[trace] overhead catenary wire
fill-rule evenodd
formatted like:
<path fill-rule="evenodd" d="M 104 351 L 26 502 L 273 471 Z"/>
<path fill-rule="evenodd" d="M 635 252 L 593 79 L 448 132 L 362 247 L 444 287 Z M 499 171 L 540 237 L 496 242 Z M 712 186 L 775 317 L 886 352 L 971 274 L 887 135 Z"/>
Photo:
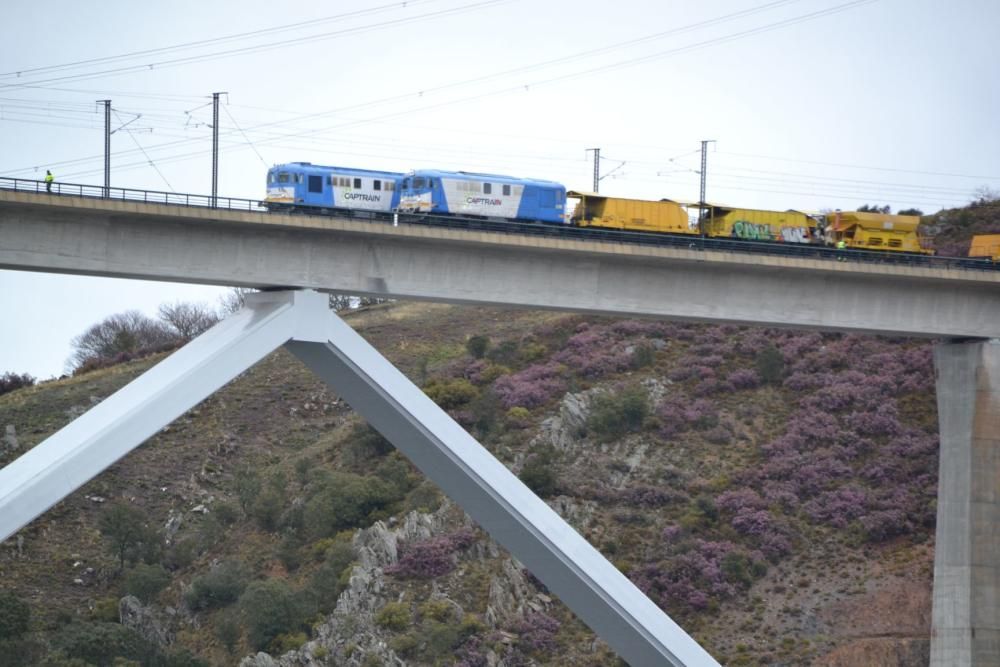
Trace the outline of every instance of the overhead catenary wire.
<path fill-rule="evenodd" d="M 347 35 L 354 35 L 390 27 L 394 27 L 428 19 L 449 16 L 508 2 L 512 0 L 481 0 L 471 4 L 420 15 L 413 17 L 407 17 L 361 26 L 271 43 L 244 47 L 195 56 L 191 56 L 79 74 L 61 76 L 27 82 L 31 85 L 38 86 L 43 84 L 77 80 L 86 80 L 150 70 L 161 69 L 187 64 L 199 63 L 211 60 L 276 49 L 298 44 L 336 38 Z M 18 83 L 0 83 L 0 88 L 21 88 L 26 84 Z"/>
<path fill-rule="evenodd" d="M 527 88 L 613 68 L 618 68 L 629 62 L 644 62 L 653 57 L 665 57 L 678 54 L 692 48 L 702 48 L 713 43 L 718 43 L 799 22 L 815 18 L 862 4 L 867 4 L 877 0 L 854 0 L 847 3 L 809 14 L 782 21 L 775 22 L 749 30 L 701 42 L 697 44 L 625 61 L 568 75 L 516 86 L 486 93 L 444 102 L 411 110 L 385 115 L 364 122 L 369 122 L 395 117 L 404 113 L 412 113 L 435 109 L 443 106 L 482 99 L 521 90 L 522 86 Z M 395 101 L 422 97 L 424 92 L 430 92 L 437 89 L 426 91 L 398 95 L 321 112 L 301 115 L 296 118 L 260 124 L 247 129 L 251 131 L 292 121 L 301 121 L 368 107 Z M 286 136 L 300 136 L 342 128 L 346 125 L 340 125 L 317 129 L 313 128 Z M 490 78 L 490 75 L 459 83 L 464 84 Z M 178 144 L 184 142 L 168 142 L 165 146 Z M 779 3 L 769 3 L 764 6 L 770 6 Z M 160 146 L 154 146 L 152 150 L 158 150 Z M 355 122 L 347 125 L 352 126 L 359 123 Z M 686 27 L 676 29 L 681 31 Z"/>
<path fill-rule="evenodd" d="M 81 66 L 104 63 L 141 56 L 153 55 L 178 50 L 182 50 L 267 34 L 271 34 L 299 29 L 308 26 L 377 13 L 393 9 L 439 1 L 440 0 L 408 0 L 309 20 L 218 37 L 192 41 L 174 45 L 125 53 L 112 56 L 93 58 L 53 65 L 22 69 L 15 71 L 0 73 L 0 78 L 20 77 L 38 72 L 75 68 Z"/>
<path fill-rule="evenodd" d="M 138 148 L 146 158 L 149 165 L 156 171 L 167 186 L 169 191 L 174 191 L 173 187 L 154 161 L 150 158 L 144 149 L 135 137 L 131 129 L 125 126 L 128 124 L 123 124 L 120 129 L 124 129 L 131 138 Z M 112 109 L 112 111 L 120 123 L 122 122 L 121 118 L 116 110 Z"/>
<path fill-rule="evenodd" d="M 243 130 L 232 115 L 228 108 L 228 104 L 222 107 L 241 135 L 245 138 L 246 142 L 258 157 L 266 169 L 269 165 Z"/>

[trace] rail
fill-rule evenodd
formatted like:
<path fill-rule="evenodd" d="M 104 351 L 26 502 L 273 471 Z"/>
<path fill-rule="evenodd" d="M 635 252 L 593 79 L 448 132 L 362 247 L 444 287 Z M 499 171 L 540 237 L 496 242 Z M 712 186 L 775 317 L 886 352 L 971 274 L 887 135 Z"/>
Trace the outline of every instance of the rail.
<path fill-rule="evenodd" d="M 896 252 L 849 249 L 840 250 L 824 246 L 792 243 L 747 241 L 732 239 L 634 232 L 544 224 L 416 214 L 400 214 L 394 219 L 401 224 L 413 224 L 455 229 L 485 231 L 498 233 L 663 247 L 808 258 L 831 261 L 842 261 L 983 271 L 997 271 L 1000 266 L 988 260 L 954 257 L 931 256 Z M 260 200 L 193 194 L 53 182 L 50 189 L 45 181 L 0 177 L 0 189 L 34 193 L 172 205 L 184 207 L 205 208 L 266 213 L 271 212 Z M 394 220 L 393 214 L 364 212 L 365 218 L 381 221 Z M 317 215 L 314 211 L 282 206 L 281 212 L 304 215 Z"/>

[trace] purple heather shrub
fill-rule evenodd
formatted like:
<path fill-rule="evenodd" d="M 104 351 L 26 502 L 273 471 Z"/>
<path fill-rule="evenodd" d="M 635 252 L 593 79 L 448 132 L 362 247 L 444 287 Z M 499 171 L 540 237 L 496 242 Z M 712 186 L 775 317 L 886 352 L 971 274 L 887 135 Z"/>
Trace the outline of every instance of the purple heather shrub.
<path fill-rule="evenodd" d="M 482 374 L 490 364 L 490 362 L 484 359 L 472 359 L 466 366 L 462 373 L 462 377 L 467 379 L 474 384 L 479 384 L 482 379 Z"/>
<path fill-rule="evenodd" d="M 790 443 L 794 443 L 794 449 L 798 451 L 808 451 L 824 445 L 834 444 L 842 441 L 844 434 L 837 419 L 829 413 L 806 410 L 800 410 L 793 418 L 787 434 Z"/>
<path fill-rule="evenodd" d="M 700 379 L 703 380 L 715 379 L 717 375 L 715 369 L 710 366 L 702 365 L 695 365 L 695 376 Z"/>
<path fill-rule="evenodd" d="M 725 381 L 713 377 L 704 379 L 696 384 L 692 391 L 697 396 L 709 396 L 732 391 L 734 386 Z"/>
<path fill-rule="evenodd" d="M 845 528 L 852 521 L 866 513 L 868 506 L 868 495 L 864 490 L 851 486 L 845 486 L 837 489 L 821 493 L 817 497 L 805 504 L 803 509 L 812 519 L 828 524 L 837 528 Z"/>
<path fill-rule="evenodd" d="M 799 466 L 792 474 L 792 481 L 798 484 L 800 498 L 814 495 L 851 475 L 853 471 L 846 463 L 832 459 L 819 459 L 814 462 Z"/>
<path fill-rule="evenodd" d="M 566 383 L 563 377 L 565 369 L 561 364 L 547 362 L 531 366 L 517 373 L 500 377 L 494 382 L 494 390 L 502 405 L 508 409 L 517 406 L 533 408 L 543 404 L 566 392 Z"/>
<path fill-rule="evenodd" d="M 620 500 L 632 507 L 645 508 L 654 508 L 661 507 L 669 503 L 685 499 L 685 495 L 655 487 L 649 486 L 639 486 L 621 490 L 618 495 Z"/>
<path fill-rule="evenodd" d="M 830 382 L 830 374 L 822 373 L 811 373 L 799 371 L 794 371 L 783 382 L 783 386 L 788 389 L 798 392 L 809 391 L 813 390 Z"/>
<path fill-rule="evenodd" d="M 755 388 L 760 385 L 760 378 L 757 372 L 752 369 L 738 369 L 730 373 L 727 379 L 727 383 L 737 390 L 743 390 Z"/>
<path fill-rule="evenodd" d="M 561 626 L 559 621 L 542 612 L 529 612 L 524 619 L 513 628 L 520 636 L 519 643 L 530 652 L 537 653 L 552 653 L 557 647 L 556 636 Z"/>
<path fill-rule="evenodd" d="M 724 512 L 734 514 L 746 509 L 757 510 L 765 508 L 767 504 L 763 498 L 755 490 L 748 488 L 742 488 L 723 492 L 715 498 L 715 504 L 718 509 Z"/>
<path fill-rule="evenodd" d="M 912 526 L 907 517 L 906 513 L 900 510 L 883 510 L 874 512 L 860 518 L 861 525 L 868 540 L 874 542 L 881 542 L 911 530 Z"/>
<path fill-rule="evenodd" d="M 403 544 L 400 549 L 400 556 L 396 563 L 385 568 L 385 572 L 401 577 L 427 579 L 442 576 L 452 571 L 455 566 L 455 555 L 457 551 L 467 548 L 475 541 L 475 534 L 470 530 L 460 530 L 455 532 L 421 541 Z"/>
<path fill-rule="evenodd" d="M 669 524 L 663 528 L 661 535 L 664 541 L 670 543 L 676 542 L 680 537 L 683 531 L 682 527 L 676 524 Z"/>
<path fill-rule="evenodd" d="M 791 543 L 786 535 L 779 533 L 768 533 L 760 537 L 758 543 L 760 550 L 769 561 L 776 562 L 791 552 Z"/>
<path fill-rule="evenodd" d="M 898 420 L 898 412 L 894 403 L 884 403 L 874 411 L 858 412 L 852 413 L 847 420 L 851 427 L 859 434 L 867 436 L 890 436 L 898 434 L 902 430 L 902 426 Z"/>
<path fill-rule="evenodd" d="M 487 667 L 489 663 L 488 657 L 487 657 L 489 649 L 484 647 L 482 639 L 479 636 L 473 635 L 466 640 L 456 651 L 455 656 L 457 660 L 453 667 Z"/>
<path fill-rule="evenodd" d="M 761 537 L 767 534 L 774 533 L 777 529 L 777 524 L 772 514 L 767 509 L 754 509 L 746 507 L 737 511 L 731 520 L 731 524 L 736 531 L 743 535 L 753 537 Z"/>
<path fill-rule="evenodd" d="M 691 366 L 680 365 L 671 370 L 668 374 L 669 379 L 675 382 L 682 382 L 695 376 L 695 368 Z"/>
<path fill-rule="evenodd" d="M 768 481 L 764 488 L 764 498 L 768 504 L 778 506 L 787 513 L 792 513 L 798 508 L 799 504 L 798 496 L 795 492 L 795 485 L 788 482 Z"/>
<path fill-rule="evenodd" d="M 718 416 L 712 402 L 705 399 L 686 400 L 675 396 L 663 400 L 657 410 L 661 422 L 660 433 L 665 437 L 669 437 L 693 428 L 698 429 L 710 428 L 718 422 Z"/>

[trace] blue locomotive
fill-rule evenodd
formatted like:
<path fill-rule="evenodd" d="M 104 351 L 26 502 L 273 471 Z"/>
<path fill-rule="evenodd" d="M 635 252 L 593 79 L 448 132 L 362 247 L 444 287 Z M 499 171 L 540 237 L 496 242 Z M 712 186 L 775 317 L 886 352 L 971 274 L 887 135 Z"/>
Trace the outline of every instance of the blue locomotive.
<path fill-rule="evenodd" d="M 273 166 L 268 172 L 265 205 L 272 209 L 310 207 L 325 209 L 350 209 L 354 211 L 390 212 L 398 208 L 400 192 L 398 186 L 401 173 L 330 166 L 315 165 L 308 162 L 295 162 Z"/>
<path fill-rule="evenodd" d="M 428 213 L 492 219 L 567 224 L 565 213 L 566 187 L 556 182 L 459 171 L 417 170 L 404 176 L 400 183 L 399 211 L 405 213 Z"/>

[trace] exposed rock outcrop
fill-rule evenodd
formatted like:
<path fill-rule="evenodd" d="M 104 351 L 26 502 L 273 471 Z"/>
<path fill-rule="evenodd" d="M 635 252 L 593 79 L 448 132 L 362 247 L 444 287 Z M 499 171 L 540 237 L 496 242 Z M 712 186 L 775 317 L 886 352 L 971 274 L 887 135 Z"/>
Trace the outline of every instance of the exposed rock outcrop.
<path fill-rule="evenodd" d="M 119 601 L 119 615 L 121 624 L 134 630 L 145 639 L 159 646 L 166 646 L 174 642 L 174 634 L 166 623 L 160 619 L 153 606 L 146 606 L 135 596 L 128 595 Z"/>

